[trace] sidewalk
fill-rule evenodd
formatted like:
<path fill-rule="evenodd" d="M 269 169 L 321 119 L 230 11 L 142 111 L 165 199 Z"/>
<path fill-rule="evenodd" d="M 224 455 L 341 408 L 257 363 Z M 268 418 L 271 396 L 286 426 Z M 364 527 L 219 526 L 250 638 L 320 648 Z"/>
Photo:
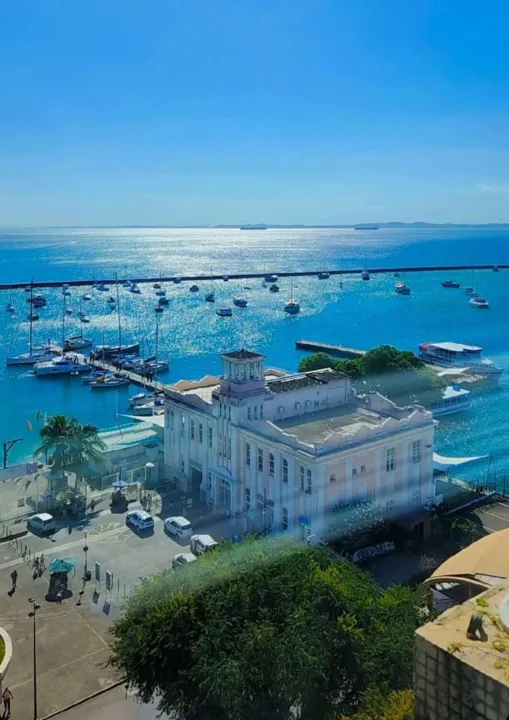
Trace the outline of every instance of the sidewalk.
<path fill-rule="evenodd" d="M 84 702 L 76 707 L 53 716 L 59 720 L 154 720 L 158 717 L 156 704 L 145 705 L 138 702 L 131 694 L 126 698 L 126 688 L 122 685 L 105 692 L 90 700 Z M 15 714 L 12 719 L 15 720 Z"/>

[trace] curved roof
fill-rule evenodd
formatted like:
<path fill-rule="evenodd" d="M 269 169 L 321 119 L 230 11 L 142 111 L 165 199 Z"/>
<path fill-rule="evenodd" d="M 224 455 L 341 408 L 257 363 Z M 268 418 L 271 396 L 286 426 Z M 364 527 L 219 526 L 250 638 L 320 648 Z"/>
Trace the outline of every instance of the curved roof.
<path fill-rule="evenodd" d="M 437 579 L 446 576 L 477 576 L 482 575 L 509 579 L 509 527 L 486 536 L 478 540 L 448 559 L 433 572 L 431 578 Z"/>

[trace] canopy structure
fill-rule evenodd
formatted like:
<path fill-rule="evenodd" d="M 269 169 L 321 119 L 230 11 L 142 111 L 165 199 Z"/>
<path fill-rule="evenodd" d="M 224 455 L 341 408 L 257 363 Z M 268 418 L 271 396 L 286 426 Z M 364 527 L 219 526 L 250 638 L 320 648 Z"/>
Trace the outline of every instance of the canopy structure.
<path fill-rule="evenodd" d="M 451 468 L 452 468 L 489 458 L 489 455 L 466 457 L 448 457 L 440 455 L 434 451 L 433 456 L 433 466 L 435 470 L 446 472 Z"/>
<path fill-rule="evenodd" d="M 66 557 L 64 558 L 56 558 L 50 563 L 49 568 L 49 573 L 66 573 L 70 572 L 74 570 L 76 566 L 76 561 L 72 558 Z"/>
<path fill-rule="evenodd" d="M 112 487 L 116 489 L 119 489 L 126 488 L 128 484 L 126 480 L 121 479 L 119 479 L 112 483 Z"/>

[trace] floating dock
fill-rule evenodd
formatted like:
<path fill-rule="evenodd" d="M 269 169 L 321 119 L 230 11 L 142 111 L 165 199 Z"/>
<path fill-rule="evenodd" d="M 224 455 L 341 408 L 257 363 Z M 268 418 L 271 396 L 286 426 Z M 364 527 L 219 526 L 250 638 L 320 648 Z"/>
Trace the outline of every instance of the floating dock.
<path fill-rule="evenodd" d="M 87 361 L 94 369 L 103 370 L 107 373 L 111 373 L 121 377 L 126 378 L 133 384 L 147 388 L 157 392 L 164 392 L 164 383 L 156 379 L 149 380 L 134 372 L 127 370 L 118 369 L 112 365 L 101 359 L 88 359 Z"/>
<path fill-rule="evenodd" d="M 338 275 L 359 275 L 366 269 L 371 275 L 382 274 L 425 272 L 449 272 L 479 270 L 491 270 L 495 267 L 501 270 L 509 268 L 509 264 L 489 265 L 427 266 L 376 268 L 358 268 L 328 269 L 324 268 L 315 270 L 288 272 L 273 272 L 280 278 L 317 276 L 321 273 L 327 273 L 331 276 Z M 204 282 L 216 280 L 262 279 L 269 273 L 238 273 L 234 274 L 208 274 L 187 276 L 181 275 L 163 277 L 127 278 L 135 284 L 158 283 L 185 282 Z M 61 287 L 66 284 L 72 287 L 82 287 L 91 286 L 97 282 L 113 286 L 116 282 L 117 278 L 103 279 L 93 279 L 50 281 L 42 282 L 6 283 L 0 284 L 0 290 L 11 290 L 22 289 L 31 285 L 35 289 Z M 117 282 L 122 283 L 126 278 L 119 278 Z"/>
<path fill-rule="evenodd" d="M 356 349 L 340 345 L 336 345 L 305 340 L 296 341 L 296 349 L 304 351 L 317 352 L 324 352 L 330 355 L 337 356 L 348 359 L 357 359 L 362 357 L 367 352 L 364 350 Z"/>

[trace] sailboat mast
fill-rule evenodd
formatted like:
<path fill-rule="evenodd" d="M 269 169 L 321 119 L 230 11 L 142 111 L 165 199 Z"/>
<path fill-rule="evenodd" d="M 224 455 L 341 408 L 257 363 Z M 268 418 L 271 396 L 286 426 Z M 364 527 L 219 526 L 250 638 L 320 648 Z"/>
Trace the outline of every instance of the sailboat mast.
<path fill-rule="evenodd" d="M 117 305 L 118 327 L 118 340 L 119 352 L 121 349 L 122 340 L 121 333 L 121 318 L 120 311 L 119 294 L 118 279 L 118 275 L 116 272 L 116 289 Z"/>
<path fill-rule="evenodd" d="M 29 322 L 29 352 L 32 356 L 33 342 L 33 279 L 30 288 L 30 299 Z"/>
<path fill-rule="evenodd" d="M 80 339 L 83 340 L 83 327 L 82 316 L 83 318 L 82 311 L 82 300 L 80 297 L 79 306 L 79 310 L 80 330 Z"/>
<path fill-rule="evenodd" d="M 63 302 L 62 323 L 62 349 L 64 348 L 65 344 L 65 326 L 66 304 L 66 299 L 65 290 L 64 288 L 63 295 Z"/>

